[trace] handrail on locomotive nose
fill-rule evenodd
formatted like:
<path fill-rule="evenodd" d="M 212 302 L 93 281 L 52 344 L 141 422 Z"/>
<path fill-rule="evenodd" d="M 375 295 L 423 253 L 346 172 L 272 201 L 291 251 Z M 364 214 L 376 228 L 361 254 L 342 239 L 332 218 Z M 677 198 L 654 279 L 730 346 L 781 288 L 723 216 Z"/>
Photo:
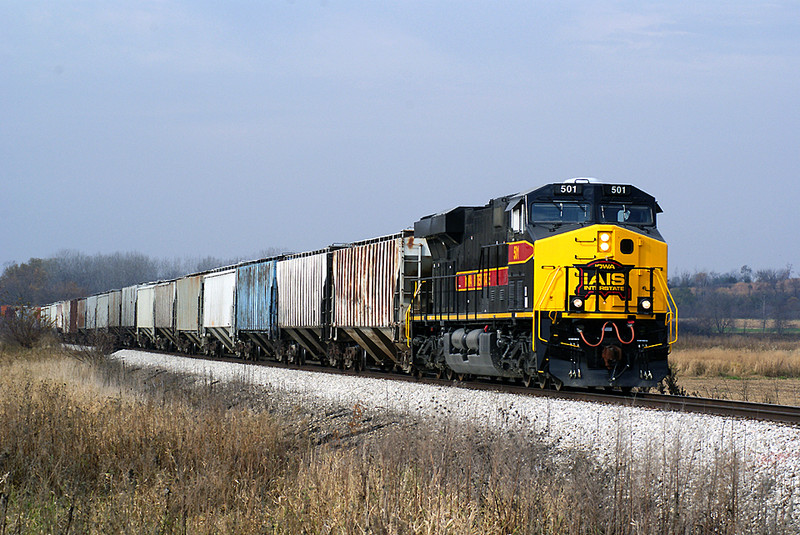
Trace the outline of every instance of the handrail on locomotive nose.
<path fill-rule="evenodd" d="M 656 270 L 656 280 L 667 298 L 666 300 L 668 309 L 668 312 L 666 322 L 669 326 L 669 332 L 671 340 L 668 341 L 670 345 L 674 344 L 678 338 L 678 309 L 673 297 L 669 289 L 663 274 L 661 270 Z"/>
<path fill-rule="evenodd" d="M 533 311 L 533 336 L 531 341 L 533 350 L 535 351 L 535 341 L 538 339 L 543 342 L 547 342 L 547 340 L 541 338 L 537 320 L 537 313 L 543 309 L 546 296 L 550 295 L 550 292 L 555 283 L 558 279 L 558 276 L 562 269 L 562 266 L 542 266 L 545 268 L 550 267 L 548 268 L 554 269 L 548 277 L 545 290 L 541 295 Z"/>

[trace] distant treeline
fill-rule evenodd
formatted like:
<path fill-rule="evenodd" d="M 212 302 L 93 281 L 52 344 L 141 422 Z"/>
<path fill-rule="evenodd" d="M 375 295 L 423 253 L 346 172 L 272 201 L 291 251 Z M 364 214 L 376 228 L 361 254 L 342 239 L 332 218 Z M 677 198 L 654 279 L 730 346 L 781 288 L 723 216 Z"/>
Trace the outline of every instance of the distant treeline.
<path fill-rule="evenodd" d="M 209 256 L 204 258 L 182 259 L 155 259 L 139 253 L 121 253 L 89 255 L 69 250 L 62 251 L 49 258 L 32 258 L 26 263 L 7 265 L 0 276 L 0 304 L 15 305 L 43 305 L 57 301 L 87 296 L 140 283 L 172 279 L 191 273 L 199 272 L 251 259 L 268 257 L 278 254 L 278 250 L 268 249 L 252 256 L 223 259 Z"/>
<path fill-rule="evenodd" d="M 755 271 L 746 265 L 739 270 L 726 273 L 707 272 L 683 273 L 669 279 L 670 287 L 679 309 L 679 316 L 688 321 L 682 323 L 684 331 L 721 334 L 741 330 L 744 318 L 758 321 L 749 325 L 749 331 L 783 334 L 797 330 L 792 328 L 791 321 L 800 319 L 800 279 L 792 277 L 792 265 L 779 269 L 764 269 Z"/>

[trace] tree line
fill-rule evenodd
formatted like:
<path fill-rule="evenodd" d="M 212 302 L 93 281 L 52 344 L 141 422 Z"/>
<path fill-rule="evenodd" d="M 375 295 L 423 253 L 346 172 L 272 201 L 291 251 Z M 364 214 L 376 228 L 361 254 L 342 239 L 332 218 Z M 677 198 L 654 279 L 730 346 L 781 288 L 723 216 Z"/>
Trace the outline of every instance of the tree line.
<path fill-rule="evenodd" d="M 686 319 L 681 323 L 684 331 L 706 334 L 712 333 L 721 334 L 743 330 L 744 323 L 736 320 L 757 320 L 754 325 L 751 321 L 750 330 L 783 334 L 789 332 L 792 321 L 800 319 L 800 279 L 792 277 L 793 267 L 789 265 L 783 268 L 754 270 L 746 265 L 737 270 L 724 273 L 701 271 L 693 273 L 684 272 L 669 279 L 669 284 L 679 310 L 679 316 Z"/>
<path fill-rule="evenodd" d="M 278 254 L 277 249 L 265 249 L 256 255 L 247 257 L 221 258 L 210 256 L 198 258 L 170 259 L 159 259 L 135 252 L 88 255 L 73 250 L 63 250 L 48 258 L 33 258 L 23 263 L 9 263 L 0 276 L 0 304 L 40 306 L 58 301 L 83 297 L 146 282 L 174 279 L 187 274 L 200 272 L 255 258 L 264 258 Z"/>

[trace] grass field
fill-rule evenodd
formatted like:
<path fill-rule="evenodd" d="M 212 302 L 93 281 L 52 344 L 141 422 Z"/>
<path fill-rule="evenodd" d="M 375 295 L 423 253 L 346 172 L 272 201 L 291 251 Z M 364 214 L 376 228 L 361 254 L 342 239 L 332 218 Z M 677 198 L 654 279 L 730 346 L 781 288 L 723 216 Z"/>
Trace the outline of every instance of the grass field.
<path fill-rule="evenodd" d="M 708 397 L 796 405 L 800 404 L 800 338 L 751 335 L 721 335 L 717 336 L 682 336 L 670 356 L 670 360 L 677 377 L 678 385 L 690 394 Z"/>
<path fill-rule="evenodd" d="M 599 533 L 791 533 L 785 510 L 766 503 L 770 486 L 757 484 L 744 472 L 738 450 L 720 449 L 712 466 L 698 467 L 689 447 L 671 439 L 644 464 L 635 461 L 622 429 L 613 465 L 600 467 L 584 452 L 556 455 L 534 436 L 488 434 L 477 430 L 373 413 L 358 405 L 327 414 L 313 414 L 271 392 L 256 391 L 244 384 L 193 383 L 165 373 L 125 368 L 90 352 L 70 355 L 53 350 L 0 352 L 0 533 L 152 533 L 157 534 L 254 533 L 497 533 L 568 534 Z"/>

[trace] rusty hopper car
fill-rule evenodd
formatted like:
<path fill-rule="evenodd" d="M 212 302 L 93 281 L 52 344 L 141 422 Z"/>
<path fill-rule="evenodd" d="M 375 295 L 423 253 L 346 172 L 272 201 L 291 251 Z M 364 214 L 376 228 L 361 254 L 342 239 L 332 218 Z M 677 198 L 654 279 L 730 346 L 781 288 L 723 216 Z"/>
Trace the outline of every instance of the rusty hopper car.
<path fill-rule="evenodd" d="M 87 298 L 82 298 L 77 300 L 76 301 L 76 333 L 86 333 L 87 317 Z"/>
<path fill-rule="evenodd" d="M 416 282 L 429 265 L 429 253 L 425 241 L 414 237 L 411 231 L 355 243 L 332 252 L 332 316 L 330 337 L 333 342 L 328 357 L 337 364 L 363 366 L 374 361 L 385 367 L 395 366 L 409 370 L 411 353 L 405 337 L 406 313 L 414 294 Z"/>

